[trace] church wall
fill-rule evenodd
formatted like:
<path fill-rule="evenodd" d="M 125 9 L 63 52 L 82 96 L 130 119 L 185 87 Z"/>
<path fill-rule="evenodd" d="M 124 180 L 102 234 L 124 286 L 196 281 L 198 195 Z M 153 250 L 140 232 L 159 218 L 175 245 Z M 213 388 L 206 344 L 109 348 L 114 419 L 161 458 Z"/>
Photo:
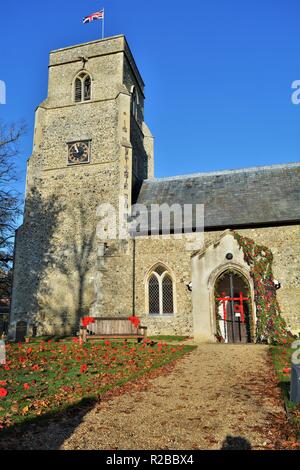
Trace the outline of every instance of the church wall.
<path fill-rule="evenodd" d="M 136 240 L 136 313 L 142 320 L 142 324 L 148 326 L 150 334 L 193 334 L 192 305 L 192 296 L 186 286 L 191 280 L 191 252 L 186 250 L 186 243 L 182 240 L 161 240 L 153 238 Z M 282 287 L 277 292 L 278 298 L 283 315 L 292 331 L 296 332 L 300 327 L 300 257 L 300 226 L 284 226 L 278 227 L 247 229 L 239 229 L 238 232 L 244 236 L 250 237 L 258 243 L 268 246 L 272 251 L 274 256 L 273 269 L 274 276 L 282 283 Z M 152 317 L 147 314 L 146 283 L 146 277 L 149 270 L 158 262 L 164 263 L 174 275 L 176 290 L 176 314 L 172 317 Z M 223 231 L 205 232 L 205 245 L 219 238 Z"/>
<path fill-rule="evenodd" d="M 275 278 L 281 282 L 282 286 L 277 292 L 277 294 L 283 317 L 285 318 L 290 328 L 295 332 L 300 329 L 300 225 L 286 226 L 248 229 L 242 229 L 236 230 L 242 235 L 251 238 L 256 242 L 260 244 L 265 245 L 271 249 L 274 256 L 273 267 L 273 273 Z M 222 232 L 217 231 L 204 234 L 206 243 L 215 240 L 220 236 Z"/>
<path fill-rule="evenodd" d="M 37 110 L 33 153 L 28 163 L 26 198 L 24 223 L 17 232 L 16 242 L 11 325 L 13 329 L 17 320 L 38 321 L 38 334 L 73 334 L 78 327 L 79 306 L 83 314 L 128 316 L 134 312 L 149 329 L 149 334 L 193 334 L 192 295 L 186 286 L 191 280 L 191 252 L 187 249 L 186 240 L 143 238 L 136 238 L 135 263 L 132 241 L 107 241 L 107 248 L 96 237 L 96 227 L 99 220 L 95 212 L 100 203 L 110 203 L 117 209 L 121 195 L 131 204 L 132 172 L 132 156 L 139 159 L 139 173 L 143 178 L 142 169 L 145 160 L 150 158 L 149 176 L 153 176 L 153 137 L 143 121 L 143 83 L 127 45 L 124 36 L 51 52 L 50 60 L 48 97 Z M 278 297 L 284 316 L 293 329 L 300 328 L 300 226 L 245 229 L 238 232 L 270 248 L 274 255 L 274 275 L 282 284 Z M 164 263 L 170 270 L 175 282 L 175 315 L 152 317 L 148 315 L 145 284 L 147 273 L 158 262 Z M 92 102 L 73 103 L 73 80 L 83 64 L 92 77 Z M 91 160 L 89 164 L 67 166 L 68 142 L 91 139 Z M 137 124 L 130 113 L 130 93 L 133 85 L 138 89 L 140 104 Z M 220 237 L 221 231 L 205 233 L 205 244 Z M 87 59 L 84 63 L 80 57 Z"/>
<path fill-rule="evenodd" d="M 27 311 L 28 319 L 37 312 L 43 324 L 43 329 L 49 333 L 65 325 L 69 333 L 76 325 L 76 313 L 79 291 L 83 289 L 82 307 L 88 313 L 90 304 L 94 298 L 94 275 L 97 261 L 96 256 L 97 245 L 96 232 L 97 219 L 96 210 L 99 203 L 109 200 L 114 203 L 111 188 L 113 182 L 118 183 L 118 179 L 110 167 L 100 168 L 96 165 L 88 168 L 83 175 L 78 170 L 66 175 L 61 172 L 49 175 L 40 182 L 37 190 L 27 195 L 27 217 L 18 234 L 17 241 L 13 306 L 14 315 L 20 315 Z"/>
<path fill-rule="evenodd" d="M 26 198 L 24 222 L 17 234 L 15 256 L 11 327 L 12 336 L 16 321 L 23 320 L 38 323 L 38 334 L 73 334 L 78 328 L 78 318 L 79 306 L 82 314 L 88 314 L 95 297 L 99 273 L 99 241 L 96 237 L 96 227 L 99 219 L 95 213 L 100 203 L 108 203 L 118 208 L 120 196 L 127 196 L 130 204 L 131 174 L 124 176 L 126 165 L 131 165 L 130 122 L 130 97 L 122 84 L 123 74 L 123 61 L 121 53 L 113 53 L 108 56 L 89 59 L 85 68 L 94 75 L 92 85 L 92 98 L 101 100 L 74 104 L 72 92 L 72 80 L 82 63 L 77 61 L 79 54 L 90 56 L 106 46 L 105 42 L 65 50 L 51 54 L 50 64 L 75 60 L 62 66 L 50 67 L 49 88 L 49 97 L 37 110 L 36 117 L 34 151 L 28 163 Z M 67 165 L 68 142 L 91 139 L 91 162 L 87 164 Z M 122 271 L 127 269 L 128 263 L 120 264 L 114 271 L 113 279 L 106 277 L 106 293 L 116 299 L 115 286 L 120 298 L 126 299 L 128 287 L 121 281 L 127 277 Z M 111 242 L 109 246 L 112 268 L 117 255 L 124 252 L 122 244 L 120 250 L 117 243 Z M 109 310 L 125 312 L 119 299 Z M 122 48 L 124 38 L 117 38 L 117 48 Z M 126 303 L 126 312 L 130 309 Z"/>
<path fill-rule="evenodd" d="M 147 326 L 150 334 L 168 334 L 193 335 L 191 311 L 192 313 L 191 293 L 187 287 L 191 280 L 191 252 L 186 250 L 186 243 L 185 239 L 179 240 L 170 239 L 160 240 L 153 237 L 150 239 L 136 239 L 136 315 L 140 317 L 143 325 Z M 148 304 L 145 297 L 147 274 L 152 267 L 159 262 L 163 263 L 170 271 L 175 281 L 175 315 L 166 316 L 157 316 L 153 317 L 147 313 Z"/>
<path fill-rule="evenodd" d="M 140 127 L 142 127 L 144 119 L 144 94 L 143 87 L 138 79 L 132 72 L 132 67 L 129 61 L 126 58 L 123 63 L 123 81 L 129 93 L 133 92 L 132 91 L 133 87 L 135 87 L 138 97 L 138 102 L 139 104 L 137 112 L 137 121 Z"/>
<path fill-rule="evenodd" d="M 130 129 L 130 140 L 133 148 L 132 163 L 133 193 L 134 200 L 135 199 L 140 188 L 142 181 L 148 177 L 148 155 L 153 158 L 153 156 L 145 144 L 144 130 L 147 128 L 143 125 L 144 121 L 144 99 L 143 88 L 141 88 L 140 83 L 136 76 L 132 72 L 132 64 L 130 64 L 129 60 L 125 59 L 124 62 L 124 68 L 123 72 L 124 76 L 124 83 L 129 93 L 131 93 L 134 87 L 138 97 L 137 114 L 135 117 L 131 116 Z M 149 174 L 152 174 L 151 169 Z"/>
<path fill-rule="evenodd" d="M 110 56 L 101 56 L 89 59 L 85 64 L 80 60 L 70 63 L 50 67 L 49 72 L 49 77 L 48 96 L 46 106 L 56 107 L 69 106 L 73 104 L 74 79 L 77 74 L 84 69 L 91 75 L 92 81 L 92 95 L 91 97 L 93 101 L 99 101 L 107 99 L 114 99 L 120 90 L 120 86 L 122 82 L 122 71 L 123 55 L 121 51 Z M 77 106 L 85 106 L 85 103 Z M 98 73 L 101 69 L 101 74 Z"/>
<path fill-rule="evenodd" d="M 110 100 L 99 103 L 88 103 L 74 107 L 47 110 L 42 123 L 37 122 L 36 127 L 43 126 L 41 143 L 30 159 L 24 223 L 18 234 L 15 267 L 14 291 L 12 308 L 13 316 L 31 318 L 37 314 L 44 333 L 58 332 L 65 333 L 73 332 L 78 322 L 76 316 L 79 292 L 83 286 L 83 309 L 88 310 L 94 295 L 93 280 L 96 261 L 95 247 L 91 250 L 85 245 L 89 242 L 95 244 L 96 227 L 97 223 L 96 210 L 99 203 L 108 202 L 118 208 L 118 194 L 113 188 L 119 187 L 120 173 L 120 145 L 118 139 L 118 102 Z M 83 165 L 67 166 L 68 141 L 80 140 L 91 139 L 91 163 Z M 89 267 L 83 275 L 77 267 L 78 261 L 75 256 L 77 251 L 85 250 L 83 265 Z"/>
<path fill-rule="evenodd" d="M 137 236 L 135 243 L 135 268 L 133 263 L 134 253 L 133 241 L 108 243 L 108 247 L 103 263 L 104 268 L 100 270 L 100 296 L 101 300 L 93 311 L 94 315 L 115 316 L 121 315 L 129 316 L 135 313 L 141 320 L 142 325 L 148 326 L 148 334 L 174 334 L 193 335 L 191 293 L 186 286 L 191 280 L 191 251 L 186 250 L 186 240 L 163 239 L 153 237 L 146 239 Z M 163 263 L 167 267 L 175 282 L 175 314 L 151 317 L 148 313 L 148 304 L 146 296 L 146 287 L 147 275 L 153 266 L 159 262 Z M 133 300 L 133 291 L 136 292 Z M 133 278 L 135 286 L 133 289 Z"/>

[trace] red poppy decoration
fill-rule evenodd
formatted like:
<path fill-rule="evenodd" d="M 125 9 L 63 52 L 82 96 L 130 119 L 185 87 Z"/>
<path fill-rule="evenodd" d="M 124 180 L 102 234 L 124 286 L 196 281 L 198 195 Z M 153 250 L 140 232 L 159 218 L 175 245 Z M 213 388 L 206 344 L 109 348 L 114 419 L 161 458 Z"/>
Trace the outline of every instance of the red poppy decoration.
<path fill-rule="evenodd" d="M 0 388 L 0 397 L 6 397 L 8 393 L 6 389 L 4 388 Z"/>
<path fill-rule="evenodd" d="M 80 373 L 86 373 L 88 368 L 87 364 L 82 364 L 80 369 Z"/>
<path fill-rule="evenodd" d="M 140 319 L 138 317 L 134 316 L 130 316 L 129 318 L 128 316 L 128 320 L 131 321 L 132 325 L 133 324 L 135 328 L 139 328 L 138 327 L 140 323 Z"/>
<path fill-rule="evenodd" d="M 88 325 L 88 324 L 96 322 L 94 321 L 96 320 L 92 317 L 83 317 L 82 320 L 82 326 L 87 327 Z"/>

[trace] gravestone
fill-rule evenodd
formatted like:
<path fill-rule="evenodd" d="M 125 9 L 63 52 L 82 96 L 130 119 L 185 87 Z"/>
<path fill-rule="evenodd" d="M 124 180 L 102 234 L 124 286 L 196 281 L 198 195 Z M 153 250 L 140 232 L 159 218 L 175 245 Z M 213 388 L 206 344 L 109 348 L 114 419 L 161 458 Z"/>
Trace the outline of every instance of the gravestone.
<path fill-rule="evenodd" d="M 27 334 L 27 322 L 23 321 L 18 321 L 16 327 L 16 342 L 23 342 L 25 341 L 25 337 Z"/>

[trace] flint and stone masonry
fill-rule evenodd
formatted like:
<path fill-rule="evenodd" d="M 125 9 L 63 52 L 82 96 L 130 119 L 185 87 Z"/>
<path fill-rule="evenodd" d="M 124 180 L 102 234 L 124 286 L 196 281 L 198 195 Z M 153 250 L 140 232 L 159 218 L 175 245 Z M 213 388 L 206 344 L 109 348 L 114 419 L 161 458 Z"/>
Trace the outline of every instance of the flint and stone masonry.
<path fill-rule="evenodd" d="M 28 334 L 77 334 L 80 317 L 86 315 L 103 316 L 138 315 L 151 334 L 169 334 L 192 335 L 200 341 L 215 341 L 213 283 L 214 275 L 231 267 L 247 275 L 247 267 L 231 233 L 233 229 L 272 249 L 274 256 L 274 275 L 283 284 L 277 295 L 284 315 L 292 331 L 300 329 L 300 163 L 155 179 L 154 174 L 154 139 L 144 120 L 144 83 L 124 36 L 117 36 L 50 52 L 48 97 L 36 109 L 33 151 L 28 161 L 24 220 L 16 235 L 13 292 L 9 336 L 14 339 L 18 322 L 26 322 Z M 156 236 L 129 238 L 125 240 L 104 240 L 97 237 L 97 208 L 102 204 L 110 204 L 118 211 L 120 198 L 124 199 L 128 207 L 137 202 L 150 208 L 152 204 L 204 204 L 205 216 L 204 242 L 192 250 L 186 239 Z M 173 313 L 150 315 L 149 310 L 149 276 L 159 264 L 168 271 L 173 283 Z M 76 78 L 87 73 L 91 80 L 90 97 L 85 101 L 75 101 Z M 88 162 L 69 163 L 70 145 L 88 142 L 89 154 Z M 225 257 L 229 249 L 234 255 L 230 264 Z"/>

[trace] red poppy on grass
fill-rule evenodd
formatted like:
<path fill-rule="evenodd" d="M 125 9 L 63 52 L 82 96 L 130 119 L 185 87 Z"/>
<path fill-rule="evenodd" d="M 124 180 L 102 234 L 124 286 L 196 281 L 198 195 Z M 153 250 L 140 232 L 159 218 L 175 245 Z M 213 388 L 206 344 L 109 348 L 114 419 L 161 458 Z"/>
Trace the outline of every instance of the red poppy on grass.
<path fill-rule="evenodd" d="M 4 388 L 0 388 L 0 397 L 6 397 L 8 393 L 6 389 Z"/>
<path fill-rule="evenodd" d="M 28 383 L 24 383 L 23 386 L 24 390 L 26 390 L 30 389 L 30 385 Z"/>
<path fill-rule="evenodd" d="M 0 381 L 0 385 L 2 386 L 6 386 L 7 384 L 7 382 L 5 381 Z"/>
<path fill-rule="evenodd" d="M 36 371 L 39 370 L 39 365 L 36 364 L 32 366 L 32 370 Z"/>
<path fill-rule="evenodd" d="M 88 367 L 86 364 L 83 364 L 82 366 L 81 364 L 80 373 L 85 373 L 87 371 Z"/>

